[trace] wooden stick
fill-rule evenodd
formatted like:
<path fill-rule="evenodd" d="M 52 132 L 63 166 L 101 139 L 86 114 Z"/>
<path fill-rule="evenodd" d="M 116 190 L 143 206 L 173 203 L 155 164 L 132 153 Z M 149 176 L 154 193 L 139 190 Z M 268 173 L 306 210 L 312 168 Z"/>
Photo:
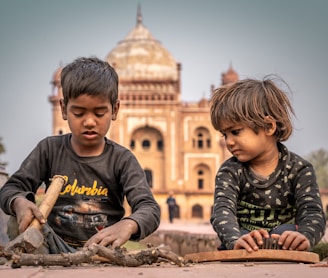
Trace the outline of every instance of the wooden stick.
<path fill-rule="evenodd" d="M 189 261 L 197 263 L 199 262 L 222 261 L 282 261 L 291 262 L 314 263 L 319 263 L 319 255 L 315 253 L 311 252 L 302 251 L 282 250 L 261 249 L 257 251 L 249 252 L 243 249 L 239 250 L 224 250 L 220 251 L 204 252 L 189 254 L 185 255 L 184 259 L 187 263 Z"/>

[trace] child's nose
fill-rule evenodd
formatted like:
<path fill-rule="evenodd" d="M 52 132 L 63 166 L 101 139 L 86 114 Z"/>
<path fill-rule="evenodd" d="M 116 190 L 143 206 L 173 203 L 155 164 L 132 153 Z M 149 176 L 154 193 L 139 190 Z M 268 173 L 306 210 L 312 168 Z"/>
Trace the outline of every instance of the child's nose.
<path fill-rule="evenodd" d="M 233 136 L 226 136 L 225 141 L 227 146 L 231 146 L 234 145 L 234 141 L 232 137 Z"/>
<path fill-rule="evenodd" d="M 96 122 L 93 117 L 87 117 L 84 122 L 84 126 L 88 127 L 89 126 L 95 126 Z"/>

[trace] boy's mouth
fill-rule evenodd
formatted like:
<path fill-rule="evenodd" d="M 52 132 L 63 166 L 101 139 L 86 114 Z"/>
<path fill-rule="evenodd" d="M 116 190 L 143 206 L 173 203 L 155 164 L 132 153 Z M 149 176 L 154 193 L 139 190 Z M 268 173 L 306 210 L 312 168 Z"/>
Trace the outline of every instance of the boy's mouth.
<path fill-rule="evenodd" d="M 94 131 L 86 131 L 82 133 L 85 134 L 89 134 L 87 135 L 92 134 L 96 134 L 96 132 Z"/>
<path fill-rule="evenodd" d="M 93 131 L 87 131 L 82 133 L 86 138 L 91 139 L 97 136 L 97 132 Z"/>

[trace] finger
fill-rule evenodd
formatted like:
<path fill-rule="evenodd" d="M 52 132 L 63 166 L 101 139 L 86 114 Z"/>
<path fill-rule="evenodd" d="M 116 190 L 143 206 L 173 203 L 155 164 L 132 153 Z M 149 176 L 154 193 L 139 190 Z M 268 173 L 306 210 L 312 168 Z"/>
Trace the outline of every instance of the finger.
<path fill-rule="evenodd" d="M 94 244 L 99 244 L 100 240 L 101 242 L 101 238 L 98 234 L 98 233 L 96 234 L 89 239 L 84 245 L 84 247 L 88 247 Z"/>
<path fill-rule="evenodd" d="M 261 229 L 259 231 L 262 236 L 262 237 L 267 238 L 271 237 L 270 236 L 267 230 Z"/>
<path fill-rule="evenodd" d="M 310 241 L 309 243 L 308 239 L 304 239 L 299 245 L 296 249 L 298 251 L 308 251 L 310 248 Z"/>
<path fill-rule="evenodd" d="M 39 209 L 35 206 L 36 207 L 32 207 L 32 212 L 34 216 L 40 223 L 41 224 L 43 224 L 47 222 L 46 218 L 44 216 Z"/>
<path fill-rule="evenodd" d="M 125 243 L 125 242 L 120 241 L 122 240 L 116 239 L 118 240 L 114 240 L 111 244 L 111 247 L 114 248 L 119 247 Z"/>
<path fill-rule="evenodd" d="M 278 234 L 271 234 L 271 238 L 278 239 L 280 238 L 280 235 Z"/>
<path fill-rule="evenodd" d="M 242 240 L 244 239 L 240 239 L 238 240 L 237 240 L 234 246 L 234 250 L 244 249 L 248 252 L 252 252 L 253 250 L 246 241 Z"/>
<path fill-rule="evenodd" d="M 245 249 L 249 252 L 252 252 L 254 249 L 255 251 L 259 249 L 257 244 L 256 243 L 253 238 L 254 235 L 258 234 L 260 234 L 255 231 L 254 231 L 250 233 L 241 237 L 241 241 L 242 240 L 240 243 L 244 249 Z M 260 235 L 260 239 L 262 242 L 262 238 Z"/>
<path fill-rule="evenodd" d="M 278 244 L 281 246 L 283 246 L 287 237 L 290 233 L 290 231 L 286 231 L 284 232 L 280 235 L 279 236 Z"/>
<path fill-rule="evenodd" d="M 288 232 L 284 238 L 284 240 L 282 244 L 282 249 L 287 250 L 291 248 L 292 243 L 294 240 L 296 236 L 293 232 Z M 283 237 L 284 234 L 283 233 L 281 237 Z"/>
<path fill-rule="evenodd" d="M 20 233 L 24 232 L 31 223 L 34 218 L 34 216 L 29 210 L 26 214 L 19 218 L 17 218 L 18 226 L 19 233 Z"/>
<path fill-rule="evenodd" d="M 252 235 L 252 237 L 256 240 L 255 244 L 258 246 L 262 246 L 263 244 L 263 236 L 260 231 L 254 231 Z"/>
<path fill-rule="evenodd" d="M 27 219 L 29 218 L 26 217 L 22 219 L 23 220 L 19 222 L 18 227 L 19 233 L 23 233 L 27 228 L 31 222 L 31 218 Z"/>
<path fill-rule="evenodd" d="M 257 244 L 255 243 L 253 239 L 248 240 L 250 241 L 244 241 L 243 247 L 249 252 L 256 251 L 259 249 Z"/>
<path fill-rule="evenodd" d="M 249 245 L 252 250 L 257 251 L 259 249 L 259 245 L 262 245 L 263 245 L 263 243 L 262 236 L 260 236 L 258 240 L 260 241 L 257 241 L 261 243 L 258 245 L 253 238 L 251 238 L 247 240 L 247 244 Z"/>
<path fill-rule="evenodd" d="M 304 238 L 299 236 L 296 237 L 295 236 L 289 247 L 289 250 L 297 250 L 297 248 L 301 245 L 304 240 Z"/>

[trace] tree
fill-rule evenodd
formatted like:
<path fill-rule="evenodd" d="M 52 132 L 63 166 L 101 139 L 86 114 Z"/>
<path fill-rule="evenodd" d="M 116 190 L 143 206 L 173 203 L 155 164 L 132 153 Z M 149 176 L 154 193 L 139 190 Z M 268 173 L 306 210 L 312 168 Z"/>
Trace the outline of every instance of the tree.
<path fill-rule="evenodd" d="M 311 152 L 306 158 L 311 162 L 316 172 L 317 180 L 319 187 L 320 188 L 324 188 L 328 189 L 328 151 L 327 151 L 323 149 L 319 149 L 319 150 Z"/>
<path fill-rule="evenodd" d="M 2 142 L 2 137 L 0 137 L 0 155 L 4 153 L 5 153 L 5 148 Z M 7 163 L 1 161 L 1 158 L 0 160 L 0 166 L 5 166 Z"/>

